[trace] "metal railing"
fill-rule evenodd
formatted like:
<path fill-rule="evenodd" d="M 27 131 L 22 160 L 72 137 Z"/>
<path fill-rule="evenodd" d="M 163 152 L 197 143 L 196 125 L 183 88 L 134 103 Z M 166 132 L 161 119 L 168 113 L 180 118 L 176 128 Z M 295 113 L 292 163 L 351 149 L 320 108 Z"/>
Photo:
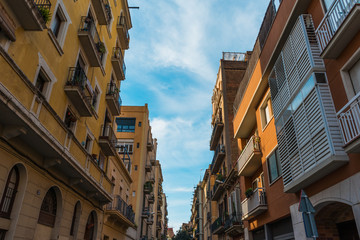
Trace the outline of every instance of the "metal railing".
<path fill-rule="evenodd" d="M 68 79 L 66 83 L 65 82 L 65 86 L 74 86 L 78 87 L 79 90 L 82 95 L 84 100 L 87 104 L 88 106 L 92 106 L 91 105 L 93 90 L 89 81 L 83 69 L 75 67 L 70 67 L 69 70 Z M 85 89 L 86 89 L 88 93 L 86 93 Z"/>
<path fill-rule="evenodd" d="M 337 114 L 337 115 L 339 119 L 342 132 L 345 144 L 346 145 L 348 144 L 360 136 L 360 91 L 356 96 L 349 101 Z"/>
<path fill-rule="evenodd" d="M 245 57 L 246 55 L 245 53 L 235 52 L 223 52 L 223 60 L 238 61 L 245 61 Z"/>
<path fill-rule="evenodd" d="M 93 41 L 96 47 L 96 49 L 100 58 L 101 59 L 106 50 L 105 51 L 105 46 L 103 42 L 101 42 L 96 26 L 92 18 L 88 16 L 82 16 L 81 19 L 79 30 L 79 32 L 84 33 L 88 33 L 91 38 Z"/>
<path fill-rule="evenodd" d="M 118 19 L 118 26 L 120 26 L 124 29 L 126 38 L 127 40 L 128 41 L 130 37 L 129 34 L 126 20 L 125 16 L 119 16 Z"/>
<path fill-rule="evenodd" d="M 249 158 L 253 153 L 255 151 L 260 151 L 260 137 L 258 136 L 253 135 L 249 140 L 248 142 L 241 153 L 236 163 L 234 164 L 237 164 L 237 171 L 240 171 Z"/>
<path fill-rule="evenodd" d="M 224 225 L 223 219 L 221 216 L 217 218 L 211 225 L 211 232 L 217 231 L 216 230 Z"/>
<path fill-rule="evenodd" d="M 316 30 L 316 34 L 318 39 L 321 51 L 323 51 L 331 40 L 351 10 L 354 6 L 356 4 L 360 3 L 360 0 L 335 0 L 331 6 Z"/>
<path fill-rule="evenodd" d="M 120 90 L 117 87 L 115 83 L 111 82 L 107 84 L 106 95 L 109 96 L 113 97 L 116 102 L 117 102 L 118 108 L 120 108 L 122 102 L 119 92 L 120 94 Z"/>
<path fill-rule="evenodd" d="M 116 210 L 122 214 L 124 216 L 131 222 L 134 223 L 134 220 L 135 214 L 131 206 L 126 203 L 119 195 L 116 195 L 114 198 L 113 202 L 109 203 L 107 206 L 107 210 Z"/>
<path fill-rule="evenodd" d="M 124 77 L 126 74 L 126 67 L 123 55 L 120 47 L 114 47 L 112 53 L 112 57 L 119 60 L 122 64 L 121 65 Z"/>
<path fill-rule="evenodd" d="M 223 124 L 222 119 L 221 117 L 217 118 L 216 117 L 214 128 L 213 126 L 212 134 L 210 140 L 210 145 L 213 140 L 217 127 L 219 124 Z"/>
<path fill-rule="evenodd" d="M 102 125 L 101 128 L 100 137 L 103 138 L 107 138 L 110 143 L 113 147 L 114 149 L 116 148 L 116 144 L 117 140 L 116 136 L 112 127 L 110 124 L 105 124 L 107 125 Z"/>
<path fill-rule="evenodd" d="M 235 212 L 229 216 L 225 221 L 224 228 L 227 229 L 235 225 L 242 225 L 241 214 L 242 213 L 237 213 Z"/>
<path fill-rule="evenodd" d="M 105 10 L 107 19 L 107 22 L 110 23 L 110 21 L 112 18 L 112 14 L 109 2 L 107 1 L 109 0 L 102 0 Z"/>
<path fill-rule="evenodd" d="M 216 149 L 215 151 L 211 165 L 211 169 L 213 169 L 213 167 L 217 158 L 218 154 L 221 153 L 225 153 L 225 146 L 221 144 L 219 144 Z"/>
<path fill-rule="evenodd" d="M 242 211 L 244 215 L 245 215 L 254 210 L 258 207 L 262 205 L 264 205 L 263 206 L 267 204 L 265 190 L 265 188 L 258 188 L 254 190 L 252 195 L 244 200 L 243 199 L 242 206 Z"/>

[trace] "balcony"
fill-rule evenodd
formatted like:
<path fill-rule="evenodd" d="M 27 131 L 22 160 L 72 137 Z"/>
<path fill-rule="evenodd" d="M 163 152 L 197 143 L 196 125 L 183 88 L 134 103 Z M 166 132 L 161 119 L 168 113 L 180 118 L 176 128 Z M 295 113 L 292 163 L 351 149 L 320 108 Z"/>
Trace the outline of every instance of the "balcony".
<path fill-rule="evenodd" d="M 147 151 L 149 151 L 149 152 L 153 150 L 154 148 L 153 139 L 152 138 L 148 138 L 147 147 Z"/>
<path fill-rule="evenodd" d="M 243 228 L 243 224 L 241 220 L 241 213 L 236 214 L 236 213 L 233 215 L 232 215 L 226 220 L 224 225 L 225 231 L 226 234 L 232 237 L 234 237 L 238 235 L 243 233 L 244 229 Z"/>
<path fill-rule="evenodd" d="M 241 206 L 242 204 L 242 209 L 243 215 L 242 220 L 248 220 L 262 213 L 267 210 L 267 206 L 265 190 L 264 188 L 257 188 L 250 197 L 249 197 L 242 201 Z"/>
<path fill-rule="evenodd" d="M 162 211 L 160 205 L 158 205 L 157 210 L 157 215 L 161 216 L 162 215 Z"/>
<path fill-rule="evenodd" d="M 151 170 L 152 166 L 150 164 L 146 164 L 145 167 L 145 171 L 147 172 L 151 172 Z"/>
<path fill-rule="evenodd" d="M 160 193 L 158 196 L 158 201 L 161 206 L 163 202 L 163 200 L 162 196 Z"/>
<path fill-rule="evenodd" d="M 117 24 L 117 28 L 118 36 L 121 48 L 122 49 L 128 49 L 129 47 L 129 42 L 130 38 L 128 30 L 128 26 L 127 25 L 125 16 L 119 16 L 118 19 Z"/>
<path fill-rule="evenodd" d="M 92 0 L 93 7 L 95 11 L 96 15 L 99 25 L 106 25 L 110 24 L 112 17 L 111 9 L 109 4 L 108 0 Z"/>
<path fill-rule="evenodd" d="M 144 186 L 144 193 L 146 194 L 150 194 L 153 190 L 153 188 L 151 182 L 150 183 L 149 181 L 145 183 Z"/>
<path fill-rule="evenodd" d="M 359 31 L 360 29 L 360 0 L 335 0 L 332 5 L 317 28 L 316 33 L 319 42 L 321 53 L 322 58 L 337 58 L 341 54 L 344 49 Z"/>
<path fill-rule="evenodd" d="M 150 195 L 148 198 L 148 203 L 150 204 L 154 203 L 154 195 Z"/>
<path fill-rule="evenodd" d="M 157 230 L 161 230 L 162 226 L 161 227 L 161 223 L 162 222 L 158 221 L 157 224 L 156 228 L 157 226 Z"/>
<path fill-rule="evenodd" d="M 220 137 L 223 130 L 224 125 L 221 120 L 222 119 L 218 119 L 215 124 L 213 128 L 213 129 L 210 141 L 210 150 L 215 150 L 218 143 Z"/>
<path fill-rule="evenodd" d="M 102 150 L 103 154 L 107 156 L 114 156 L 117 154 L 116 149 L 116 143 L 117 141 L 116 136 L 111 125 L 102 125 L 101 128 L 101 132 L 99 138 L 99 145 Z"/>
<path fill-rule="evenodd" d="M 212 196 L 212 201 L 218 201 L 222 194 L 223 194 L 224 190 L 225 190 L 224 185 L 224 184 L 220 182 L 222 181 L 216 180 L 216 181 L 213 187 Z"/>
<path fill-rule="evenodd" d="M 211 225 L 211 230 L 212 234 L 213 234 L 217 235 L 223 233 L 225 229 L 224 228 L 224 222 L 222 217 L 221 216 L 217 218 Z"/>
<path fill-rule="evenodd" d="M 9 64 L 9 67 L 0 67 L 0 76 L 6 76 L 10 74 L 12 78 L 6 77 L 1 78 L 0 91 L 0 127 L 2 130 L 2 136 L 16 146 L 20 146 L 21 150 L 30 149 L 31 153 L 39 157 L 32 158 L 33 163 L 42 168 L 51 175 L 55 176 L 60 181 L 66 182 L 73 190 L 83 194 L 85 198 L 99 206 L 106 204 L 112 201 L 112 182 L 85 149 L 62 120 L 57 113 L 58 109 L 54 109 L 46 100 L 42 94 L 34 89 L 26 75 L 12 60 L 12 58 L 3 50 L 1 59 Z M 16 89 L 21 89 L 21 91 L 14 91 L 8 86 L 16 86 Z M 34 99 L 33 104 L 25 99 Z M 33 116 L 35 111 L 38 117 Z"/>
<path fill-rule="evenodd" d="M 260 139 L 259 137 L 254 135 L 250 139 L 247 144 L 244 148 L 239 157 L 237 161 L 237 170 L 241 176 L 252 176 L 261 165 L 261 157 L 262 155 L 260 149 Z"/>
<path fill-rule="evenodd" d="M 115 116 L 120 115 L 121 109 L 121 98 L 119 93 L 119 89 L 117 88 L 116 84 L 111 82 L 112 83 L 107 84 L 106 97 L 106 102 L 112 115 Z"/>
<path fill-rule="evenodd" d="M 69 70 L 68 80 L 65 85 L 64 90 L 66 94 L 74 106 L 77 110 L 81 117 L 88 117 L 92 116 L 92 107 L 91 103 L 93 92 L 91 85 L 84 72 L 81 68 L 77 68 L 71 67 Z"/>
<path fill-rule="evenodd" d="M 117 80 L 123 80 L 125 79 L 126 67 L 123 55 L 120 47 L 114 47 L 112 53 L 111 61 Z"/>
<path fill-rule="evenodd" d="M 149 215 L 146 220 L 146 224 L 148 225 L 152 225 L 154 222 L 153 215 Z"/>
<path fill-rule="evenodd" d="M 82 16 L 80 26 L 78 32 L 78 36 L 82 47 L 85 53 L 91 67 L 98 67 L 102 66 L 102 59 L 104 54 L 106 50 L 103 42 L 100 41 L 99 35 L 97 31 L 96 26 L 92 19 L 90 17 Z"/>
<path fill-rule="evenodd" d="M 349 153 L 360 153 L 360 96 L 360 91 L 356 96 L 347 103 L 337 114 L 340 124 L 345 145 L 344 146 L 345 151 Z"/>
<path fill-rule="evenodd" d="M 153 166 L 155 166 L 156 160 L 154 159 L 150 159 L 150 164 Z"/>
<path fill-rule="evenodd" d="M 149 207 L 144 207 L 141 215 L 142 218 L 148 218 L 152 216 L 151 214 L 150 216 L 150 211 Z"/>
<path fill-rule="evenodd" d="M 122 225 L 127 227 L 134 226 L 134 222 L 135 214 L 133 211 L 132 207 L 129 206 L 121 197 L 117 195 L 117 196 L 114 197 L 113 202 L 109 203 L 106 208 L 106 213 L 113 217 Z"/>
<path fill-rule="evenodd" d="M 211 165 L 211 172 L 212 174 L 217 173 L 225 156 L 225 146 L 220 144 L 219 144 L 216 149 Z"/>
<path fill-rule="evenodd" d="M 41 31 L 47 28 L 46 23 L 46 14 L 50 13 L 51 6 L 51 2 L 48 0 L 6 0 L 7 3 L 13 11 L 24 30 L 35 31 Z"/>

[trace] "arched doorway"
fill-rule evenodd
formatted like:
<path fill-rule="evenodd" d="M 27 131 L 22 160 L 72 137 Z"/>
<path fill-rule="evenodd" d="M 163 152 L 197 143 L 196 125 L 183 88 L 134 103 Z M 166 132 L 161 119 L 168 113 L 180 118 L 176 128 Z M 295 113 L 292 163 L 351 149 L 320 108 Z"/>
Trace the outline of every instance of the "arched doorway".
<path fill-rule="evenodd" d="M 318 229 L 319 237 L 318 239 L 337 240 L 347 239 L 352 240 L 359 240 L 359 236 L 356 225 L 353 212 L 351 206 L 343 203 L 337 202 L 327 202 L 318 207 L 317 213 L 315 216 L 316 224 Z"/>
<path fill-rule="evenodd" d="M 96 213 L 93 211 L 92 211 L 89 216 L 86 225 L 84 237 L 84 240 L 95 240 L 96 236 L 97 227 L 96 223 L 97 223 Z"/>

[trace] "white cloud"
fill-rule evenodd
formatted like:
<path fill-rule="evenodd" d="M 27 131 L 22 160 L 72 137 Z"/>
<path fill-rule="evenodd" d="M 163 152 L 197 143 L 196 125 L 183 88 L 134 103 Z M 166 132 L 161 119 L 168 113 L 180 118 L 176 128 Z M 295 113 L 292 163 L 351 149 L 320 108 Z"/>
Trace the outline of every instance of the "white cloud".
<path fill-rule="evenodd" d="M 157 138 L 159 145 L 157 155 L 162 164 L 164 179 L 164 191 L 168 195 L 169 211 L 169 226 L 173 226 L 175 231 L 185 222 L 190 220 L 190 206 L 193 187 L 199 181 L 200 169 L 205 168 L 212 161 L 212 154 L 209 150 L 211 111 L 211 97 L 216 78 L 222 51 L 243 51 L 252 50 L 259 27 L 269 0 L 244 1 L 232 0 L 193 0 L 189 1 L 179 0 L 169 0 L 163 1 L 147 0 L 137 2 L 141 9 L 132 12 L 133 28 L 130 32 L 131 36 L 130 49 L 126 52 L 127 74 L 128 80 L 121 86 L 131 86 L 132 90 L 124 94 L 133 101 L 142 105 L 145 98 L 149 104 L 153 136 Z"/>

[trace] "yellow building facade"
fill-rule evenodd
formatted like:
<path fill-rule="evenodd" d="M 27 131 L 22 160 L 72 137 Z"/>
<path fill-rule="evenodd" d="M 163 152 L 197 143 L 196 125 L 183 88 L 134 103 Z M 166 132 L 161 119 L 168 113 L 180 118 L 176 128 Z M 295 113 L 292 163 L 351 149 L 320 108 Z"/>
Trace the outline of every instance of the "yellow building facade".
<path fill-rule="evenodd" d="M 131 217 L 132 210 L 121 211 L 118 205 L 118 186 L 122 184 L 128 190 L 132 181 L 125 164 L 115 149 L 114 117 L 120 113 L 120 102 L 119 97 L 120 81 L 125 79 L 124 51 L 129 48 L 129 36 L 128 31 L 132 26 L 127 1 L 102 1 L 98 0 L 76 1 L 49 0 L 39 1 L 22 0 L 18 1 L 0 0 L 0 7 L 0 96 L 0 194 L 1 198 L 0 229 L 0 239 L 111 239 L 136 239 L 133 234 L 135 226 Z M 124 219 L 121 223 L 113 221 L 113 218 Z M 121 195 L 127 205 L 126 192 Z"/>
<path fill-rule="evenodd" d="M 163 211 L 162 207 L 164 203 L 164 196 L 162 186 L 163 179 L 160 162 L 156 159 L 157 145 L 157 139 L 153 138 L 149 118 L 149 110 L 147 104 L 143 106 L 122 106 L 122 113 L 116 118 L 117 130 L 116 128 L 117 145 L 119 149 L 127 149 L 129 159 L 131 163 L 130 171 L 132 181 L 130 195 L 130 201 L 135 213 L 135 222 L 137 226 L 137 239 L 161 239 L 161 231 L 164 225 L 162 219 L 164 214 L 168 211 Z"/>

